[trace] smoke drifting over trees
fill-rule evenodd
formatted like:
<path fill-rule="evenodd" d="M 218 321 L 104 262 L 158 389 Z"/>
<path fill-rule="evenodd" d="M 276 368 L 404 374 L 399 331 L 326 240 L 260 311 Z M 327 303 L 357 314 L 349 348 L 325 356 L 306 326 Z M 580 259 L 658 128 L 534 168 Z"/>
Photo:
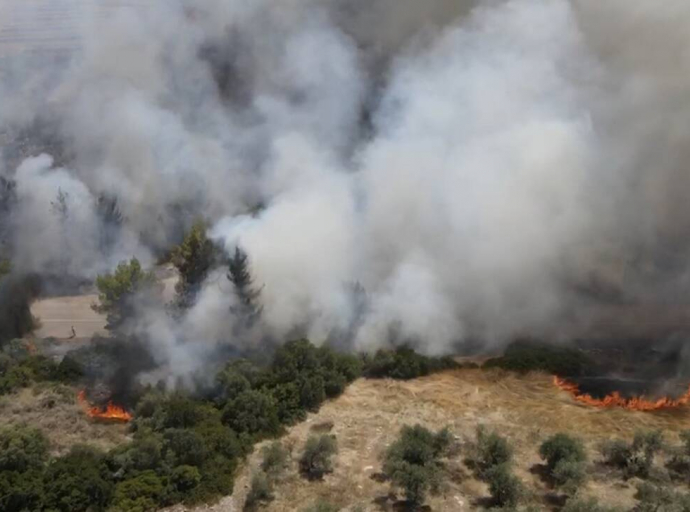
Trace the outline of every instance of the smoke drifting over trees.
<path fill-rule="evenodd" d="M 429 353 L 440 353 L 471 338 L 497 344 L 523 332 L 562 335 L 562 319 L 589 299 L 577 290 L 593 279 L 614 287 L 619 299 L 631 301 L 677 301 L 687 292 L 690 233 L 688 153 L 690 130 L 690 31 L 690 6 L 685 2 L 526 0 L 477 1 L 311 0 L 110 1 L 106 17 L 101 2 L 57 0 L 78 14 L 68 50 L 48 53 L 19 47 L 0 51 L 0 248 L 12 257 L 14 271 L 93 277 L 134 256 L 145 266 L 182 239 L 199 217 L 209 221 L 209 237 L 231 256 L 239 245 L 249 256 L 251 275 L 261 291 L 261 338 L 281 339 L 296 331 L 318 341 L 348 333 L 346 342 L 359 349 L 373 349 L 397 339 Z M 195 301 L 174 319 L 161 307 L 139 307 L 135 324 L 150 340 L 159 363 L 178 376 L 194 370 L 219 343 L 231 344 L 238 300 L 220 266 L 194 287 Z M 0 6 L 0 17 L 18 12 L 40 24 L 37 8 L 12 0 Z M 52 207 L 62 193 L 70 215 L 63 217 Z M 366 292 L 353 295 L 353 282 Z"/>

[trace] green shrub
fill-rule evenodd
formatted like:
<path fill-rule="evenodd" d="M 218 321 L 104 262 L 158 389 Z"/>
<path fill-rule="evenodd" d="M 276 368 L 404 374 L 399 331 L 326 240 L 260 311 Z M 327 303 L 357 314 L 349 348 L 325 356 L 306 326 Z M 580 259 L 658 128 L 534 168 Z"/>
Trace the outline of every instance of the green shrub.
<path fill-rule="evenodd" d="M 554 435 L 542 443 L 539 450 L 541 458 L 547 462 L 548 469 L 552 472 L 556 467 L 559 462 L 564 461 L 584 462 L 586 458 L 584 447 L 581 441 L 563 433 L 559 433 Z"/>
<path fill-rule="evenodd" d="M 617 509 L 615 509 L 601 505 L 595 498 L 585 498 L 577 497 L 569 499 L 561 510 L 561 512 L 613 512 Z"/>
<path fill-rule="evenodd" d="M 111 509 L 120 512 L 149 512 L 157 510 L 164 502 L 166 491 L 165 484 L 155 472 L 150 470 L 143 472 L 137 476 L 121 482 L 116 485 Z"/>
<path fill-rule="evenodd" d="M 299 461 L 300 470 L 308 479 L 320 479 L 327 473 L 333 472 L 333 463 L 332 458 L 337 452 L 337 444 L 335 436 L 329 435 L 322 435 L 320 436 L 311 436 L 307 441 L 304 448 L 303 453 Z"/>
<path fill-rule="evenodd" d="M 244 510 L 253 510 L 261 503 L 266 503 L 272 501 L 274 497 L 270 480 L 265 474 L 260 472 L 255 474 L 252 478 L 250 489 L 246 497 L 244 505 Z"/>
<path fill-rule="evenodd" d="M 493 501 L 496 506 L 503 507 L 516 507 L 522 496 L 523 492 L 523 487 L 520 481 L 510 470 L 508 464 L 501 464 L 492 467 L 486 474 L 486 478 L 489 485 L 489 490 Z"/>
<path fill-rule="evenodd" d="M 283 446 L 281 442 L 277 441 L 272 443 L 268 446 L 263 448 L 262 452 L 263 458 L 261 465 L 261 469 L 270 477 L 275 478 L 281 475 L 285 471 L 288 466 L 289 453 L 287 449 Z"/>
<path fill-rule="evenodd" d="M 44 486 L 42 469 L 32 469 L 24 472 L 10 471 L 0 471 L 0 509 L 4 512 L 21 512 L 42 510 L 44 498 Z"/>
<path fill-rule="evenodd" d="M 40 430 L 24 426 L 13 426 L 0 429 L 0 471 L 9 471 L 24 472 L 30 469 L 40 468 L 45 463 L 47 459 L 49 445 L 48 441 Z"/>
<path fill-rule="evenodd" d="M 206 459 L 208 455 L 204 441 L 200 435 L 194 431 L 189 429 L 168 429 L 164 434 L 166 459 L 174 461 L 173 465 L 178 465 L 201 466 Z"/>
<path fill-rule="evenodd" d="M 546 440 L 540 447 L 539 452 L 542 459 L 546 461 L 549 475 L 555 485 L 565 490 L 569 493 L 573 493 L 584 483 L 586 476 L 585 469 L 586 455 L 584 447 L 581 441 L 563 433 L 558 433 Z"/>
<path fill-rule="evenodd" d="M 415 506 L 423 503 L 428 492 L 435 492 L 439 489 L 442 479 L 442 466 L 439 460 L 450 444 L 450 435 L 447 429 L 434 433 L 419 425 L 413 427 L 407 426 L 403 427 L 397 440 L 389 447 L 384 456 L 383 471 L 394 485 L 402 489 L 408 502 Z"/>
<path fill-rule="evenodd" d="M 223 410 L 222 421 L 238 433 L 256 434 L 260 436 L 270 436 L 278 434 L 281 429 L 275 402 L 272 396 L 264 392 L 255 390 L 241 392 L 234 400 L 229 400 Z"/>
<path fill-rule="evenodd" d="M 650 474 L 656 454 L 663 449 L 663 436 L 661 431 L 651 431 L 649 432 L 637 432 L 634 437 L 633 441 L 629 444 L 619 440 L 610 441 L 603 444 L 601 450 L 605 463 L 622 470 L 625 477 L 627 478 L 635 476 L 642 478 L 647 478 Z"/>
<path fill-rule="evenodd" d="M 668 487 L 643 482 L 637 489 L 636 497 L 639 503 L 635 510 L 638 512 L 690 512 L 690 495 L 678 492 Z"/>
<path fill-rule="evenodd" d="M 450 357 L 435 358 L 426 356 L 416 353 L 412 348 L 402 346 L 394 350 L 380 350 L 371 358 L 364 358 L 364 375 L 369 378 L 390 378 L 402 380 L 409 380 L 447 369 L 457 368 L 458 364 Z"/>
<path fill-rule="evenodd" d="M 586 480 L 586 467 L 583 462 L 571 459 L 563 459 L 558 462 L 550 475 L 556 487 L 563 489 L 567 494 L 573 494 L 583 485 Z"/>
<path fill-rule="evenodd" d="M 585 374 L 593 365 L 592 361 L 583 353 L 577 349 L 530 341 L 519 341 L 510 345 L 506 350 L 503 356 L 486 361 L 483 368 L 499 368 L 520 373 L 526 373 L 532 371 L 540 371 L 565 376 L 576 376 Z"/>
<path fill-rule="evenodd" d="M 108 473 L 103 454 L 92 448 L 80 446 L 75 446 L 64 456 L 52 461 L 45 471 L 45 508 L 61 512 L 79 512 L 104 510 L 110 502 L 113 492 L 113 483 L 107 478 Z"/>
<path fill-rule="evenodd" d="M 495 432 L 487 432 L 483 426 L 478 426 L 476 433 L 476 443 L 474 449 L 474 453 L 471 461 L 475 467 L 479 475 L 483 477 L 496 466 L 508 465 L 512 461 L 513 451 L 506 438 L 501 436 Z"/>
<path fill-rule="evenodd" d="M 171 474 L 170 480 L 176 491 L 181 494 L 186 493 L 198 486 L 201 480 L 201 475 L 197 467 L 185 465 L 174 468 Z"/>

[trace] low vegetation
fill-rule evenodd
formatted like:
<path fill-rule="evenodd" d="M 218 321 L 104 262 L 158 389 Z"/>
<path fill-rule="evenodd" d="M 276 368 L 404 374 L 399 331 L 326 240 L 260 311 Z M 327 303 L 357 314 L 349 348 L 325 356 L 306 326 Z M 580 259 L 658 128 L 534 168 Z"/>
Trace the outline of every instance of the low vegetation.
<path fill-rule="evenodd" d="M 593 367 L 593 362 L 582 352 L 573 348 L 529 341 L 519 341 L 508 346 L 505 352 L 501 357 L 490 359 L 484 363 L 483 368 L 499 368 L 520 373 L 525 373 L 533 371 L 539 371 L 562 376 L 577 376 L 586 374 Z"/>
<path fill-rule="evenodd" d="M 540 446 L 539 453 L 542 459 L 546 461 L 548 475 L 551 481 L 555 486 L 564 490 L 568 493 L 574 494 L 584 483 L 586 476 L 586 452 L 581 441 L 566 434 L 558 433 L 548 439 Z"/>
<path fill-rule="evenodd" d="M 631 443 L 620 440 L 614 440 L 604 443 L 601 448 L 601 452 L 605 463 L 610 466 L 619 469 L 625 478 L 637 477 L 642 478 L 648 478 L 652 472 L 655 456 L 663 449 L 663 440 L 662 431 L 656 431 L 640 432 L 636 433 Z"/>
<path fill-rule="evenodd" d="M 416 506 L 424 503 L 427 493 L 437 493 L 442 483 L 444 475 L 441 459 L 451 443 L 450 432 L 446 429 L 434 433 L 419 425 L 411 427 L 407 426 L 403 427 L 397 440 L 389 447 L 384 456 L 383 471 L 395 487 L 402 489 L 409 505 Z"/>
<path fill-rule="evenodd" d="M 11 393 L 35 383 L 43 382 L 70 383 L 74 382 L 80 378 L 82 374 L 81 367 L 70 358 L 64 358 L 59 364 L 47 357 L 42 355 L 32 354 L 31 345 L 18 339 L 5 345 L 0 353 L 0 395 Z"/>
<path fill-rule="evenodd" d="M 324 475 L 333 471 L 333 458 L 338 451 L 336 437 L 328 434 L 324 434 L 319 436 L 310 436 L 306 443 L 299 461 L 300 472 L 306 477 L 311 480 L 323 478 Z"/>
<path fill-rule="evenodd" d="M 455 368 L 459 366 L 451 357 L 430 357 L 419 354 L 409 347 L 400 347 L 393 350 L 379 350 L 372 356 L 365 355 L 363 359 L 364 365 L 364 375 L 369 378 L 389 378 L 407 380 L 429 375 L 436 372 Z"/>

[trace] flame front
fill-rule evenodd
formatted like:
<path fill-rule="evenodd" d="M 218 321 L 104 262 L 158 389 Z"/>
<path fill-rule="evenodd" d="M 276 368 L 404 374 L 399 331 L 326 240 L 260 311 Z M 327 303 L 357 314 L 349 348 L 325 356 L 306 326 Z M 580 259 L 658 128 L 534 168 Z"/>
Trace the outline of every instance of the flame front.
<path fill-rule="evenodd" d="M 581 393 L 577 384 L 571 383 L 554 375 L 553 382 L 558 388 L 569 393 L 578 401 L 587 405 L 598 407 L 618 407 L 631 410 L 644 411 L 653 411 L 665 409 L 676 408 L 690 403 L 690 387 L 685 394 L 676 399 L 665 397 L 654 400 L 649 400 L 643 397 L 637 397 L 625 398 L 618 392 L 614 392 L 600 399 L 595 398 L 588 394 Z"/>
<path fill-rule="evenodd" d="M 133 416 L 122 407 L 109 402 L 108 403 L 105 409 L 89 404 L 87 399 L 85 390 L 81 390 L 78 394 L 79 403 L 83 406 L 87 415 L 93 418 L 107 420 L 129 422 Z"/>

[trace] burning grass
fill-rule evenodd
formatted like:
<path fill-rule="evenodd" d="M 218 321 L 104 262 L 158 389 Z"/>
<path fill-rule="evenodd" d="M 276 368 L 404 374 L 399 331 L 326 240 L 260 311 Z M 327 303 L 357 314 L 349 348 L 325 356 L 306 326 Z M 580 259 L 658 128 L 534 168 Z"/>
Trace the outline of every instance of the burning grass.
<path fill-rule="evenodd" d="M 662 397 L 655 400 L 647 398 L 643 396 L 631 397 L 624 397 L 620 392 L 615 391 L 600 398 L 596 398 L 587 393 L 582 393 L 578 385 L 560 377 L 554 375 L 553 380 L 554 385 L 560 389 L 572 395 L 575 400 L 589 406 L 603 408 L 608 408 L 617 407 L 630 410 L 639 411 L 658 411 L 678 408 L 687 405 L 690 401 L 690 387 L 684 394 L 677 398 Z"/>
<path fill-rule="evenodd" d="M 124 408 L 115 404 L 110 400 L 105 407 L 94 406 L 90 404 L 86 397 L 86 390 L 81 390 L 77 395 L 77 399 L 79 403 L 84 410 L 87 416 L 93 419 L 102 421 L 121 422 L 128 423 L 133 417 L 131 413 L 130 413 Z"/>

